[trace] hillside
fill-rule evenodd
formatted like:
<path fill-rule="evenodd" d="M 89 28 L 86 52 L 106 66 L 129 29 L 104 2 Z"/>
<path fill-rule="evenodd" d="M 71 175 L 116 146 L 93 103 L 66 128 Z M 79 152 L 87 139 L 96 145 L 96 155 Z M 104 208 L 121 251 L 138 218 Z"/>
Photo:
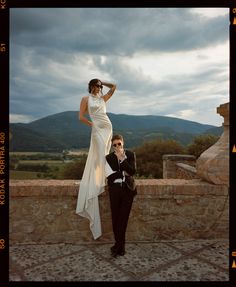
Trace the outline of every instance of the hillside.
<path fill-rule="evenodd" d="M 18 123 L 10 124 L 10 129 L 13 136 L 10 145 L 10 151 L 60 151 L 64 149 L 73 149 L 88 148 L 90 141 L 90 128 L 82 123 L 78 119 L 78 112 L 74 111 L 69 111 L 51 115 L 27 124 Z M 190 143 L 195 135 L 207 133 L 217 135 L 222 134 L 222 127 L 217 127 L 210 125 L 206 125 L 191 121 L 171 117 L 159 116 L 139 116 L 120 114 L 107 113 L 113 125 L 114 133 L 121 133 L 125 139 L 126 147 L 134 147 L 140 145 L 145 141 L 155 139 L 153 138 L 173 139 L 185 145 Z"/>

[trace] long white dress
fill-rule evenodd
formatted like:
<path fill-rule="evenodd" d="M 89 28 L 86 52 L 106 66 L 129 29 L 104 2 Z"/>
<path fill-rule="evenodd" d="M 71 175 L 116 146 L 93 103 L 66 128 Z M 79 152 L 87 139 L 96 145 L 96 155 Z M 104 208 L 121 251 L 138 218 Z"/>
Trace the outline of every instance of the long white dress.
<path fill-rule="evenodd" d="M 88 218 L 90 222 L 90 228 L 95 240 L 102 235 L 101 224 L 99 208 L 98 195 L 104 191 L 105 183 L 105 156 L 110 152 L 112 133 L 112 125 L 106 113 L 106 105 L 104 99 L 100 96 L 94 96 L 90 93 L 88 100 L 88 111 L 93 124 L 91 134 L 90 146 L 83 175 L 80 184 L 77 202 L 76 213 L 81 216 Z"/>

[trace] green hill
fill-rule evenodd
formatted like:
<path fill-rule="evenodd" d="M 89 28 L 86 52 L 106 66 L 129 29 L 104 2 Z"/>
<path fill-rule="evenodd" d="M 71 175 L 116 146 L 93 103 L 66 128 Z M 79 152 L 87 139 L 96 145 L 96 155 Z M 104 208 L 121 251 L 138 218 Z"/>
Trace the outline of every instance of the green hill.
<path fill-rule="evenodd" d="M 11 124 L 10 127 L 11 132 L 13 136 L 12 140 L 10 142 L 10 150 L 13 151 L 60 151 L 64 149 L 65 147 L 64 145 L 59 143 L 53 139 L 49 136 L 46 136 L 42 134 L 41 133 L 31 129 L 27 124 Z"/>
<path fill-rule="evenodd" d="M 91 128 L 82 123 L 78 119 L 78 112 L 74 111 L 67 111 L 60 113 L 51 115 L 27 124 L 18 123 L 10 124 L 10 129 L 13 136 L 10 145 L 10 151 L 61 151 L 64 149 L 74 149 L 89 148 Z M 144 142 L 156 138 L 169 139 L 173 139 L 185 145 L 190 143 L 195 135 L 207 133 L 218 135 L 222 134 L 222 127 L 217 127 L 210 125 L 206 125 L 191 121 L 171 117 L 159 116 L 139 116 L 107 113 L 112 123 L 114 133 L 121 133 L 125 139 L 126 147 L 133 147 L 138 146 Z"/>

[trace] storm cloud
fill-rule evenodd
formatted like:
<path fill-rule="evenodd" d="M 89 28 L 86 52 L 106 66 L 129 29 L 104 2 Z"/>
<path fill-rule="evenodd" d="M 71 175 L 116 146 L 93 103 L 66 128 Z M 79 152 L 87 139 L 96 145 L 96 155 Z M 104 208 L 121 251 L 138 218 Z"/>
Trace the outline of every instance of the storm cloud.
<path fill-rule="evenodd" d="M 193 8 L 57 8 L 31 9 L 18 8 L 10 10 L 10 101 L 11 121 L 31 121 L 51 114 L 68 110 L 79 110 L 80 99 L 87 94 L 87 86 L 89 79 L 96 78 L 117 83 L 117 91 L 108 103 L 108 112 L 134 114 L 170 115 L 204 123 L 220 125 L 222 120 L 215 112 L 217 106 L 228 101 L 229 61 L 228 49 L 229 41 L 229 17 L 226 8 L 217 8 L 215 17 Z"/>

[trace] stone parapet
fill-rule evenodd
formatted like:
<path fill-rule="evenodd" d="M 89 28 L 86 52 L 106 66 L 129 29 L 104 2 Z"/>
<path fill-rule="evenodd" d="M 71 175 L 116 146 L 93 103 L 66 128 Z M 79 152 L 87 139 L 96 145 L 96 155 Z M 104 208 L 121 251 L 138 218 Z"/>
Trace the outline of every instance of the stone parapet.
<path fill-rule="evenodd" d="M 149 180 L 137 180 L 138 195 L 135 197 L 127 229 L 127 241 L 155 241 L 163 239 L 226 238 L 228 234 L 229 213 L 228 208 L 228 190 L 227 186 L 211 184 L 200 180 L 162 179 L 151 179 Z M 74 180 L 11 180 L 10 185 L 10 230 L 9 237 L 11 243 L 62 243 L 93 242 L 88 220 L 75 214 L 79 185 L 76 185 Z M 113 240 L 110 209 L 108 192 L 106 188 L 104 192 L 99 196 L 99 200 L 103 234 L 96 242 L 109 242 Z"/>
<path fill-rule="evenodd" d="M 177 168 L 176 177 L 179 179 L 190 179 L 188 180 L 198 178 L 196 174 L 196 168 L 193 166 L 191 166 L 187 164 L 181 163 L 177 163 L 176 166 L 177 164 Z"/>
<path fill-rule="evenodd" d="M 180 164 L 180 163 L 185 165 L 186 166 L 195 167 L 196 162 L 196 158 L 194 155 L 176 154 L 166 154 L 162 156 L 163 162 L 163 178 L 166 179 L 171 179 L 171 178 L 175 179 L 179 178 L 186 179 L 191 179 L 195 177 L 195 175 L 193 176 L 192 172 L 188 171 L 189 170 L 178 165 Z"/>

